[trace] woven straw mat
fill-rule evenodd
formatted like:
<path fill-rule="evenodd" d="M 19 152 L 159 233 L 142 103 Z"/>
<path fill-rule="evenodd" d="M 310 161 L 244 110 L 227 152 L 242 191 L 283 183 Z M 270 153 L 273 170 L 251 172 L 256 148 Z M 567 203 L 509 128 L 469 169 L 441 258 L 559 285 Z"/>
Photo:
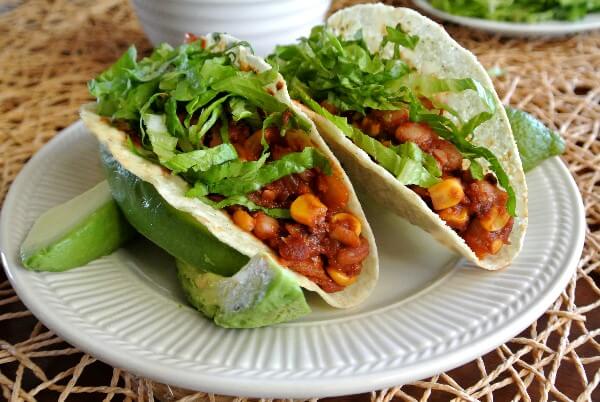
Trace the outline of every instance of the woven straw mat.
<path fill-rule="evenodd" d="M 329 399 L 337 401 L 387 401 L 391 400 L 426 401 L 466 400 L 471 401 L 600 401 L 598 386 L 600 379 L 600 286 L 600 169 L 600 32 L 553 40 L 506 40 L 452 26 L 448 30 L 457 40 L 477 54 L 486 67 L 498 67 L 505 73 L 494 80 L 503 101 L 529 111 L 563 135 L 568 145 L 563 159 L 576 179 L 585 203 L 588 225 L 585 247 L 577 272 L 559 298 L 540 319 L 508 343 L 462 367 L 412 384 L 357 396 Z M 12 181 L 29 158 L 60 130 L 77 120 L 77 108 L 89 99 L 85 83 L 110 64 L 132 43 L 147 51 L 149 46 L 127 1 L 56 0 L 0 1 L 0 198 L 4 197 Z M 67 344 L 37 321 L 19 300 L 4 274 L 0 272 L 0 400 L 21 401 L 150 401 L 155 400 L 224 401 L 232 398 L 189 392 L 149 381 L 105 364 Z M 333 8 L 339 8 L 354 2 L 336 1 Z"/>

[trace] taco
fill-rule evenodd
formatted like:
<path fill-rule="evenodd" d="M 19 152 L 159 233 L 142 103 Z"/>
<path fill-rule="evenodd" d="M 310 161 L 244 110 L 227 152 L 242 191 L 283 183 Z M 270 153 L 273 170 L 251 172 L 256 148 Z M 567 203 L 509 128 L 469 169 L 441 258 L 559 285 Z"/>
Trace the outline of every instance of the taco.
<path fill-rule="evenodd" d="M 316 292 L 331 306 L 343 308 L 353 306 L 364 300 L 374 287 L 378 276 L 377 250 L 371 230 L 348 178 L 312 123 L 290 99 L 284 79 L 262 59 L 254 55 L 248 45 L 224 34 L 211 34 L 205 37 L 193 37 L 177 48 L 161 45 L 148 57 L 136 62 L 135 48 L 131 48 L 110 68 L 88 84 L 98 103 L 84 106 L 80 111 L 84 122 L 99 140 L 113 195 L 131 224 L 140 232 L 177 258 L 186 284 L 194 286 L 190 269 L 233 278 L 250 258 L 258 256 L 268 260 L 268 265 L 283 269 L 303 288 Z M 264 269 L 253 269 L 258 281 Z M 208 293 L 195 296 L 195 300 L 206 300 Z M 257 283 L 245 273 L 244 281 Z"/>
<path fill-rule="evenodd" d="M 484 268 L 493 270 L 507 266 L 520 250 L 527 223 L 527 189 L 519 155 L 505 111 L 485 70 L 471 53 L 456 43 L 441 26 L 412 10 L 375 4 L 350 7 L 332 15 L 325 26 L 315 26 L 308 38 L 302 38 L 298 44 L 279 46 L 267 60 L 278 68 L 288 83 L 292 97 L 303 103 L 305 111 L 313 120 L 354 181 L 386 207 L 432 234 L 439 241 Z"/>

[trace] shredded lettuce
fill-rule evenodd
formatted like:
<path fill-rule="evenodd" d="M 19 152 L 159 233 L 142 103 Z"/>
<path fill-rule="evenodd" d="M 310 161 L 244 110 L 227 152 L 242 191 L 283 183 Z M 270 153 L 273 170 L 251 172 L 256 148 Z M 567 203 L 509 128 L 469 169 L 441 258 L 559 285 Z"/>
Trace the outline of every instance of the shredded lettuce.
<path fill-rule="evenodd" d="M 246 100 L 238 97 L 230 98 L 229 105 L 233 119 L 233 120 L 237 122 L 241 120 L 245 120 L 251 127 L 256 128 L 260 126 L 261 119 L 257 107 Z"/>
<path fill-rule="evenodd" d="M 308 106 L 332 122 L 350 139 L 399 180 L 404 185 L 417 185 L 427 188 L 439 182 L 441 173 L 436 163 L 431 156 L 423 152 L 419 147 L 412 143 L 408 143 L 395 147 L 387 147 L 377 140 L 365 134 L 347 122 L 346 118 L 334 115 L 329 112 L 303 92 L 299 92 L 301 100 Z"/>
<path fill-rule="evenodd" d="M 532 23 L 551 20 L 567 20 L 574 21 L 582 18 L 588 13 L 600 10 L 600 0 L 482 0 L 429 0 L 433 6 L 444 11 L 454 14 L 470 17 L 517 22 L 523 22 Z"/>
<path fill-rule="evenodd" d="M 280 208 L 269 208 L 263 207 L 253 202 L 244 195 L 237 195 L 229 197 L 217 202 L 201 195 L 199 191 L 194 191 L 196 187 L 188 192 L 188 196 L 197 198 L 203 202 L 215 208 L 220 209 L 235 205 L 246 207 L 249 211 L 261 211 L 274 218 L 290 219 L 291 215 L 288 209 Z"/>
<path fill-rule="evenodd" d="M 486 148 L 474 146 L 470 142 L 474 132 L 479 126 L 492 118 L 496 112 L 496 102 L 492 92 L 472 78 L 445 79 L 426 74 L 421 74 L 401 60 L 401 48 L 416 49 L 419 39 L 404 32 L 401 26 L 392 27 L 386 27 L 387 34 L 383 39 L 381 49 L 388 43 L 394 44 L 394 58 L 384 58 L 380 52 L 370 53 L 359 30 L 354 38 L 347 40 L 337 37 L 325 26 L 316 26 L 307 38 L 301 38 L 298 44 L 277 47 L 275 52 L 266 59 L 278 69 L 286 79 L 293 97 L 301 100 L 313 110 L 329 119 L 349 138 L 402 183 L 429 187 L 437 182 L 440 174 L 432 169 L 432 159 L 409 151 L 413 146 L 405 147 L 403 152 L 397 153 L 349 124 L 345 119 L 331 114 L 319 104 L 324 101 L 336 108 L 340 114 L 349 113 L 366 114 L 368 109 L 383 110 L 410 109 L 410 121 L 428 123 L 438 135 L 453 143 L 470 163 L 470 170 L 476 178 L 484 176 L 480 159 L 484 159 L 510 197 L 506 207 L 511 215 L 515 215 L 516 197 L 506 173 L 495 155 Z M 483 111 L 465 121 L 461 120 L 459 114 L 446 105 L 438 103 L 436 95 L 442 93 L 457 93 L 472 90 L 479 98 Z M 423 106 L 424 99 L 433 105 L 433 109 Z"/>
<path fill-rule="evenodd" d="M 315 26 L 308 38 L 301 38 L 299 44 L 277 46 L 274 54 L 268 56 L 267 61 L 277 68 L 286 79 L 292 95 L 297 87 L 301 87 L 310 97 L 319 101 L 325 100 L 342 112 L 349 111 L 357 111 L 363 113 L 367 107 L 383 110 L 394 110 L 403 106 L 407 103 L 406 92 L 398 91 L 402 78 L 410 72 L 410 67 L 399 58 L 385 59 L 377 53 L 370 53 L 360 33 L 353 40 L 343 40 L 335 36 L 330 30 L 323 26 Z M 396 46 L 415 47 L 419 39 L 407 35 L 398 25 L 396 28 L 388 27 L 388 32 L 393 33 L 385 38 Z"/>
<path fill-rule="evenodd" d="M 146 130 L 145 131 L 149 138 L 152 147 L 152 151 L 157 155 L 161 163 L 164 163 L 174 157 L 177 144 L 177 138 L 170 135 L 167 129 L 165 115 L 160 115 L 148 113 L 141 116 L 146 126 Z"/>
<path fill-rule="evenodd" d="M 223 110 L 221 106 L 230 95 L 227 95 L 215 101 L 207 107 L 203 109 L 196 124 L 189 126 L 189 135 L 188 137 L 191 143 L 197 146 L 202 146 L 201 141 L 203 137 L 214 125 L 221 114 Z"/>
<path fill-rule="evenodd" d="M 302 152 L 287 155 L 277 161 L 267 162 L 270 154 L 264 132 L 267 127 L 277 126 L 283 136 L 288 129 L 309 130 L 310 123 L 296 114 L 289 106 L 273 96 L 272 88 L 276 87 L 279 75 L 275 68 L 263 72 L 241 71 L 233 62 L 232 47 L 246 45 L 240 42 L 225 50 L 204 49 L 200 40 L 174 48 L 166 44 L 156 47 L 151 55 L 138 61 L 135 47 L 131 47 L 116 63 L 88 84 L 91 94 L 97 98 L 99 114 L 130 123 L 130 127 L 139 127 L 141 143 L 135 143 L 129 138 L 130 149 L 138 155 L 161 165 L 184 178 L 192 187 L 188 195 L 199 198 L 217 208 L 233 205 L 242 205 L 251 210 L 262 210 L 272 216 L 289 217 L 289 211 L 264 208 L 252 203 L 245 195 L 277 179 L 315 167 L 330 172 L 329 161 L 316 148 L 308 147 Z M 252 131 L 263 129 L 263 153 L 259 161 L 241 161 L 229 139 L 230 120 L 247 124 Z M 207 147 L 203 138 L 209 133 L 219 136 L 223 144 Z M 207 195 L 219 195 L 227 198 L 217 203 L 211 202 Z"/>
<path fill-rule="evenodd" d="M 276 71 L 272 69 L 258 74 L 254 74 L 250 72 L 238 72 L 234 75 L 216 82 L 211 86 L 218 91 L 223 91 L 240 96 L 252 101 L 255 105 L 264 110 L 270 112 L 282 112 L 288 109 L 288 106 L 267 93 L 264 88 L 265 82 L 269 82 L 269 79 L 276 78 Z"/>
<path fill-rule="evenodd" d="M 208 185 L 209 193 L 214 193 L 229 196 L 245 194 L 258 190 L 262 187 L 274 181 L 294 173 L 300 173 L 308 169 L 318 167 L 326 174 L 331 174 L 331 169 L 327 158 L 314 148 L 308 147 L 301 152 L 292 153 L 285 155 L 280 159 L 265 164 L 257 170 L 250 172 L 238 177 L 230 177 Z"/>
<path fill-rule="evenodd" d="M 145 103 L 147 99 L 140 104 L 136 102 L 126 101 L 122 94 L 126 92 L 131 99 L 130 91 L 128 91 L 130 81 L 128 72 L 136 67 L 137 52 L 135 47 L 131 46 L 111 67 L 102 73 L 95 79 L 88 83 L 88 88 L 91 94 L 99 99 L 97 107 L 99 113 L 103 115 L 114 116 L 117 112 L 125 118 L 136 118 L 135 111 L 137 106 L 141 107 Z M 139 93 L 139 97 L 143 97 L 146 89 L 134 91 Z M 149 98 L 154 91 L 147 96 Z"/>
<path fill-rule="evenodd" d="M 228 178 L 254 175 L 258 169 L 259 169 L 264 165 L 269 155 L 268 153 L 262 156 L 258 161 L 243 161 L 238 159 L 217 165 L 213 166 L 205 172 L 201 172 L 196 175 L 197 179 L 206 184 L 214 184 Z"/>
<path fill-rule="evenodd" d="M 195 172 L 202 172 L 207 170 L 212 167 L 237 158 L 237 153 L 234 147 L 230 144 L 222 144 L 214 147 L 183 153 L 179 153 L 163 163 L 164 165 L 175 173 L 179 173 L 186 172 L 191 169 Z"/>

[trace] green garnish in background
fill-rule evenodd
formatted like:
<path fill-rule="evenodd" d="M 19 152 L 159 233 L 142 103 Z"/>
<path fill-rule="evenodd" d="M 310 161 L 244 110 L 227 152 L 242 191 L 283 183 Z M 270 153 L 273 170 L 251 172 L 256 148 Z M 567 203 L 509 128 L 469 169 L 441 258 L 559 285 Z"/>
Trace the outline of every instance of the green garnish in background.
<path fill-rule="evenodd" d="M 581 19 L 588 13 L 600 10 L 600 0 L 430 0 L 431 5 L 449 13 L 469 17 L 508 21 L 533 23 L 551 20 L 566 20 L 573 21 Z"/>

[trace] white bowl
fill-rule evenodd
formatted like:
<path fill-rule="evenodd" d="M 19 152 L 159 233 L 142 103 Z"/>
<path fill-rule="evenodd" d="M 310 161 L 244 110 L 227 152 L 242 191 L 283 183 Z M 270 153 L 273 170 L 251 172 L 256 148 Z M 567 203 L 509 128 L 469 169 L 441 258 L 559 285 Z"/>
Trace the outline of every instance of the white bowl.
<path fill-rule="evenodd" d="M 332 0 L 259 0 L 255 1 L 245 0 L 131 0 L 137 15 L 147 36 L 154 45 L 165 42 L 175 46 L 183 41 L 185 33 L 204 34 L 211 32 L 225 32 L 251 43 L 256 54 L 263 56 L 270 54 L 276 44 L 286 44 L 291 43 L 301 36 L 307 36 L 314 25 L 322 24 Z"/>

